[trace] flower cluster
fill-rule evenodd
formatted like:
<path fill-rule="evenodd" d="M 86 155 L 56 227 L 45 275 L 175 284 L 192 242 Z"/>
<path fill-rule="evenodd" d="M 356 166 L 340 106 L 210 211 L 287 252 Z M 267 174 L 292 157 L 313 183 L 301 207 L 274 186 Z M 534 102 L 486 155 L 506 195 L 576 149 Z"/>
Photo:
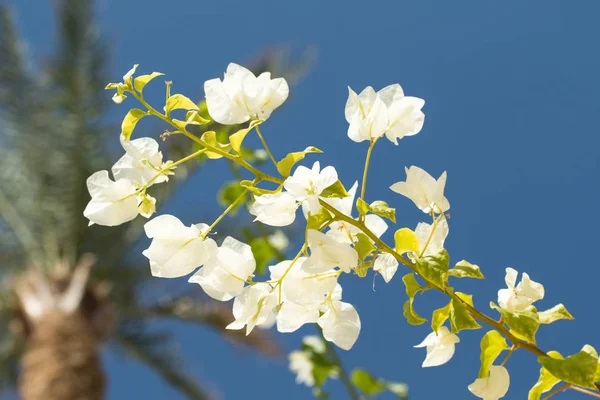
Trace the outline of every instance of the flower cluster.
<path fill-rule="evenodd" d="M 87 181 L 91 199 L 83 214 L 93 223 L 112 226 L 132 220 L 139 214 L 148 217 L 155 212 L 155 200 L 145 192 L 152 185 L 165 182 L 177 165 L 203 153 L 210 159 L 226 158 L 254 175 L 254 181 L 240 180 L 241 194 L 211 225 L 203 223 L 187 226 L 173 215 L 159 215 L 145 224 L 145 233 L 153 241 L 143 254 L 149 261 L 152 275 L 164 278 L 189 276 L 189 282 L 198 284 L 209 296 L 219 301 L 233 300 L 233 320 L 226 329 L 245 329 L 247 335 L 256 327 L 269 328 L 275 325 L 279 332 L 294 332 L 306 324 L 317 324 L 324 339 L 345 350 L 351 349 L 359 337 L 362 322 L 355 307 L 342 299 L 341 276 L 365 277 L 370 269 L 390 283 L 402 264 L 413 271 L 402 277 L 408 299 L 402 308 L 409 324 L 420 325 L 428 321 L 415 310 L 415 295 L 434 289 L 449 297 L 449 303 L 432 312 L 431 331 L 417 348 L 427 348 L 423 367 L 439 366 L 452 360 L 461 330 L 480 329 L 482 321 L 494 328 L 483 336 L 481 343 L 481 367 L 477 378 L 468 388 L 475 396 L 488 400 L 498 400 L 507 394 L 510 380 L 505 364 L 515 349 L 523 348 L 541 356 L 542 374 L 529 399 L 537 399 L 561 380 L 575 387 L 600 389 L 594 385 L 595 367 L 598 363 L 598 353 L 588 345 L 576 356 L 584 360 L 574 366 L 561 364 L 562 356 L 547 355 L 535 345 L 535 334 L 541 324 L 572 318 L 562 304 L 539 313 L 533 303 L 544 298 L 544 287 L 525 274 L 517 286 L 517 270 L 506 269 L 506 289 L 499 290 L 497 302 L 490 305 L 501 315 L 498 322 L 475 308 L 471 295 L 457 291 L 450 278 L 484 278 L 478 266 L 462 260 L 452 268 L 444 244 L 449 232 L 447 212 L 451 206 L 444 193 L 448 175 L 444 172 L 436 179 L 418 166 L 405 168 L 406 179 L 390 186 L 390 190 L 411 200 L 432 222 L 418 222 L 414 230 L 406 227 L 394 231 L 394 245 L 387 244 L 381 239 L 388 229 L 388 220 L 395 223 L 396 210 L 381 200 L 367 202 L 365 190 L 371 153 L 376 142 L 384 135 L 397 146 L 399 139 L 419 133 L 424 125 L 423 100 L 405 95 L 399 84 L 393 84 L 377 92 L 369 86 L 358 95 L 350 88 L 345 110 L 349 138 L 356 142 L 369 141 L 362 183 L 355 182 L 347 191 L 333 166 L 322 167 L 318 161 L 311 166 L 297 165 L 309 153 L 321 152 L 313 147 L 292 153 L 277 162 L 258 127 L 288 98 L 288 83 L 282 78 L 272 79 L 270 73 L 255 74 L 236 64 L 230 64 L 223 79 L 212 79 L 205 82 L 206 105 L 211 119 L 223 125 L 250 124 L 230 136 L 228 144 L 217 141 L 215 132 L 207 131 L 199 138 L 186 129 L 188 125 L 201 125 L 210 122 L 196 104 L 181 94 L 171 96 L 169 88 L 163 114 L 143 100 L 142 88 L 161 73 L 133 77 L 137 65 L 123 77 L 123 82 L 110 84 L 107 88 L 117 90 L 113 100 L 119 104 L 130 94 L 149 110 L 131 110 L 125 118 L 121 142 L 126 153 L 112 168 L 114 182 L 106 171 L 95 172 Z M 252 246 L 228 235 L 220 244 L 210 237 L 219 221 L 241 201 L 249 198 L 248 210 L 257 222 L 274 227 L 287 226 L 295 222 L 299 207 L 305 220 L 304 242 L 296 254 L 268 267 L 269 277 L 261 282 Z M 129 139 L 138 120 L 147 115 L 155 115 L 198 144 L 201 150 L 176 162 L 164 162 L 156 141 L 149 138 Z M 336 377 L 341 366 L 330 360 L 316 368 L 314 363 L 328 360 L 323 342 L 307 339 L 304 350 L 290 354 L 290 367 L 297 375 L 297 382 L 318 388 L 327 376 Z M 242 141 L 254 129 L 264 146 L 264 159 L 270 158 L 280 175 L 272 176 L 259 170 L 244 159 Z M 355 384 L 368 395 L 386 389 L 396 393 L 406 393 L 403 385 L 378 380 L 358 370 Z M 264 240 L 285 255 L 289 240 L 280 231 Z M 185 120 L 172 119 L 171 111 L 187 110 Z M 278 184 L 274 190 L 258 186 L 265 181 Z M 494 362 L 505 349 L 508 354 L 500 364 Z M 544 380 L 544 374 L 550 374 L 555 380 Z M 579 372 L 563 372 L 573 367 Z"/>

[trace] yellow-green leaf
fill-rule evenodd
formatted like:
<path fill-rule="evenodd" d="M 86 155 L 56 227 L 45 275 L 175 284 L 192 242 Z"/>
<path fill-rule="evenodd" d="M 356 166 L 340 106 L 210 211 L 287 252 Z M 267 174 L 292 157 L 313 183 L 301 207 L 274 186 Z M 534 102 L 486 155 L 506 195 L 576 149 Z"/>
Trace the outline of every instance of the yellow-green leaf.
<path fill-rule="evenodd" d="M 462 278 L 468 277 L 466 278 L 485 279 L 484 275 L 481 273 L 480 268 L 476 265 L 472 264 L 465 260 L 462 260 L 456 264 L 453 268 L 448 271 L 448 275 L 453 277 Z"/>
<path fill-rule="evenodd" d="M 373 202 L 369 205 L 369 209 L 372 213 L 377 215 L 388 219 L 395 223 L 396 222 L 395 215 L 395 209 L 388 206 L 388 204 L 384 201 L 378 200 Z"/>
<path fill-rule="evenodd" d="M 309 146 L 303 151 L 299 152 L 295 152 L 287 154 L 286 157 L 277 163 L 277 169 L 280 174 L 285 178 L 289 176 L 293 167 L 296 163 L 304 158 L 306 154 L 311 153 L 322 153 L 322 151 L 315 147 Z"/>
<path fill-rule="evenodd" d="M 351 379 L 353 383 L 361 392 L 370 397 L 375 395 L 381 392 L 386 388 L 386 384 L 383 380 L 373 377 L 370 373 L 365 370 L 357 368 L 353 370 L 351 375 Z"/>
<path fill-rule="evenodd" d="M 199 110 L 198 106 L 191 100 L 185 96 L 181 94 L 177 94 L 170 96 L 167 100 L 165 108 L 167 115 L 172 111 L 177 109 L 194 110 Z"/>
<path fill-rule="evenodd" d="M 359 260 L 364 261 L 366 257 L 370 255 L 376 248 L 371 241 L 368 236 L 363 233 L 358 233 L 356 236 L 358 240 L 354 245 L 354 249 L 358 252 Z"/>
<path fill-rule="evenodd" d="M 260 120 L 258 121 L 252 121 L 248 127 L 239 130 L 233 134 L 229 136 L 230 143 L 232 147 L 236 152 L 241 153 L 241 146 L 243 141 L 246 135 L 256 126 L 263 122 Z"/>
<path fill-rule="evenodd" d="M 364 215 L 369 211 L 369 207 L 367 203 L 361 198 L 359 196 L 356 201 L 356 206 L 359 213 L 359 214 Z"/>
<path fill-rule="evenodd" d="M 121 129 L 121 134 L 125 140 L 130 140 L 131 135 L 135 127 L 140 119 L 147 115 L 145 112 L 139 109 L 131 109 L 127 114 L 122 122 Z"/>
<path fill-rule="evenodd" d="M 198 111 L 188 111 L 186 114 L 186 123 L 188 124 L 199 125 L 203 125 L 207 124 L 211 122 L 211 120 L 205 118 L 200 115 Z"/>
<path fill-rule="evenodd" d="M 463 303 L 459 298 L 471 305 L 472 305 L 472 296 L 457 292 L 452 299 L 452 308 L 450 311 L 450 323 L 452 332 L 457 333 L 463 330 L 472 330 L 482 328 L 471 315 Z"/>
<path fill-rule="evenodd" d="M 450 312 L 452 308 L 452 300 L 447 305 L 441 308 L 434 310 L 432 315 L 431 326 L 433 331 L 437 333 L 439 329 L 445 322 L 449 317 Z"/>
<path fill-rule="evenodd" d="M 201 136 L 201 140 L 205 142 L 211 146 L 219 149 L 225 152 L 229 152 L 231 150 L 231 146 L 227 144 L 223 144 L 217 141 L 216 134 L 214 131 L 207 131 Z M 212 151 L 206 151 L 206 157 L 213 159 L 217 159 L 223 157 L 222 155 Z"/>
<path fill-rule="evenodd" d="M 415 233 L 411 229 L 407 228 L 401 228 L 395 232 L 394 236 L 395 244 L 395 251 L 400 254 L 408 252 L 413 252 L 418 253 L 420 248 L 419 240 Z"/>
<path fill-rule="evenodd" d="M 421 325 L 428 320 L 417 314 L 413 307 L 414 298 L 417 293 L 424 291 L 424 289 L 419 283 L 416 279 L 414 273 L 410 273 L 404 276 L 403 276 L 402 280 L 404 283 L 408 300 L 404 303 L 403 310 L 404 315 L 408 322 L 412 325 Z"/>
<path fill-rule="evenodd" d="M 504 321 L 512 333 L 519 338 L 535 344 L 535 335 L 539 327 L 539 317 L 537 311 L 534 306 L 530 306 L 526 309 L 524 311 L 512 313 L 501 308 L 492 302 L 491 301 L 490 307 L 499 311 L 502 316 Z"/>
<path fill-rule="evenodd" d="M 532 388 L 529 392 L 528 396 L 528 400 L 540 400 L 542 394 L 550 391 L 555 385 L 561 381 L 561 380 L 555 377 L 550 373 L 543 367 L 540 370 L 540 374 L 539 378 L 537 382 Z M 550 351 L 546 354 L 551 357 L 557 359 L 564 359 L 561 354 L 555 351 Z"/>
<path fill-rule="evenodd" d="M 321 208 L 316 214 L 310 214 L 307 219 L 307 229 L 312 229 L 319 230 L 326 223 L 332 220 L 332 216 L 325 208 Z"/>
<path fill-rule="evenodd" d="M 148 75 L 143 75 L 139 76 L 134 79 L 134 87 L 137 91 L 141 93 L 143 89 L 150 81 L 159 76 L 163 76 L 165 74 L 158 72 L 154 72 Z"/>
<path fill-rule="evenodd" d="M 334 183 L 328 187 L 323 190 L 320 195 L 320 197 L 329 198 L 342 198 L 347 197 L 350 195 L 349 194 L 344 187 L 342 183 L 339 180 Z"/>
<path fill-rule="evenodd" d="M 563 304 L 559 304 L 549 309 L 538 313 L 539 319 L 540 324 L 549 324 L 561 319 L 565 319 L 570 320 L 574 319 L 573 317 L 567 310 Z"/>
<path fill-rule="evenodd" d="M 598 365 L 598 356 L 583 350 L 578 353 L 570 356 L 565 359 L 557 359 L 552 357 L 544 356 L 537 357 L 539 362 L 551 375 L 563 381 L 576 385 L 596 390 L 594 382 L 596 372 Z"/>
<path fill-rule="evenodd" d="M 442 288 L 446 286 L 448 277 L 447 276 L 449 261 L 449 256 L 446 250 L 442 248 L 442 250 L 434 254 L 421 258 L 417 260 L 417 268 L 421 276 L 436 285 L 437 287 Z"/>
<path fill-rule="evenodd" d="M 510 349 L 505 339 L 498 331 L 493 330 L 486 333 L 483 337 L 480 344 L 481 351 L 480 356 L 481 365 L 478 376 L 480 378 L 484 378 L 488 377 L 490 368 L 496 359 L 501 353 L 502 351 Z"/>
<path fill-rule="evenodd" d="M 282 188 L 280 187 L 277 188 L 273 190 L 270 190 L 262 188 L 256 187 L 254 186 L 254 182 L 247 180 L 243 180 L 238 184 L 244 188 L 248 189 L 251 192 L 257 195 L 270 194 L 275 194 L 280 192 Z"/>

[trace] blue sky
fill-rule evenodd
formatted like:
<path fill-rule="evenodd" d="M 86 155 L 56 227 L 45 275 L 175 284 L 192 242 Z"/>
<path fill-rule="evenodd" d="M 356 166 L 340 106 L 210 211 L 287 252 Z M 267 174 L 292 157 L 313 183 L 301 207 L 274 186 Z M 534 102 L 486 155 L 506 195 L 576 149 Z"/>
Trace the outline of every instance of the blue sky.
<path fill-rule="evenodd" d="M 418 165 L 436 176 L 448 170 L 446 194 L 451 204 L 450 235 L 446 243 L 453 262 L 466 259 L 481 266 L 487 280 L 458 283 L 459 290 L 474 294 L 475 305 L 484 310 L 504 283 L 504 268 L 511 266 L 546 285 L 546 298 L 538 304 L 544 310 L 562 301 L 577 319 L 542 328 L 537 339 L 541 348 L 574 354 L 586 343 L 599 346 L 597 331 L 600 325 L 591 304 L 600 276 L 596 254 L 600 216 L 595 212 L 600 192 L 598 177 L 600 57 L 597 47 L 599 2 L 591 0 L 571 1 L 389 1 L 357 2 L 193 1 L 173 0 L 166 2 L 98 0 L 99 25 L 113 47 L 111 70 L 114 81 L 137 62 L 142 72 L 162 71 L 175 82 L 174 89 L 195 98 L 201 94 L 203 81 L 221 75 L 231 60 L 242 64 L 262 49 L 274 44 L 287 44 L 297 50 L 313 44 L 320 52 L 313 71 L 292 90 L 289 102 L 261 128 L 277 157 L 312 144 L 326 151 L 318 160 L 336 167 L 348 187 L 361 175 L 366 145 L 349 141 L 343 111 L 349 84 L 357 91 L 370 84 L 377 89 L 398 81 L 408 94 L 426 99 L 424 129 L 419 135 L 402 140 L 397 148 L 385 140 L 375 146 L 367 200 L 385 199 L 397 209 L 399 227 L 415 227 L 425 216 L 408 201 L 386 189 L 393 183 L 404 179 L 404 166 Z M 356 347 L 342 355 L 346 366 L 367 368 L 377 376 L 410 384 L 412 399 L 473 398 L 465 387 L 475 378 L 479 365 L 479 339 L 485 331 L 465 332 L 451 362 L 439 368 L 420 369 L 425 351 L 411 348 L 430 332 L 428 326 L 412 327 L 402 317 L 404 290 L 399 276 L 387 285 L 379 278 L 373 291 L 372 278 L 342 277 L 345 299 L 356 305 L 364 325 Z M 253 398 L 294 400 L 310 398 L 308 390 L 296 385 L 283 360 L 270 360 L 230 346 L 210 332 L 176 325 L 188 370 L 227 399 Z M 211 219 L 221 211 L 215 209 L 209 213 L 219 181 L 229 178 L 222 163 L 217 162 L 196 174 L 165 209 L 193 223 L 195 218 Z M 106 363 L 111 381 L 109 398 L 181 399 L 153 374 L 108 354 Z M 50 2 L 33 6 L 31 0 L 16 3 L 21 30 L 32 43 L 31 54 L 39 60 L 53 40 Z M 522 399 L 537 379 L 538 368 L 533 356 L 518 350 L 507 364 L 512 378 L 508 399 Z M 417 299 L 416 308 L 424 316 L 445 303 L 442 297 L 429 292 Z M 303 334 L 314 332 L 311 326 L 296 334 L 276 336 L 287 349 L 296 348 Z M 328 385 L 335 399 L 346 398 L 339 382 Z M 111 112 L 116 122 L 124 115 L 127 103 Z M 582 395 L 570 391 L 559 398 L 580 399 Z"/>

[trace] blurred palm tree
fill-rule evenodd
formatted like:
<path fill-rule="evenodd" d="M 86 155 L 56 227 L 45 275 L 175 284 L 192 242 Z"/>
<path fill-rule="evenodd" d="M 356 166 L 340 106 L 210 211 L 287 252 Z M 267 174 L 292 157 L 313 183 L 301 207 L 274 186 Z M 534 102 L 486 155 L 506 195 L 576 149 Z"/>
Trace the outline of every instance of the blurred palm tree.
<path fill-rule="evenodd" d="M 150 277 L 147 263 L 127 256 L 128 250 L 141 234 L 142 220 L 116 228 L 88 227 L 82 211 L 89 200 L 85 182 L 90 173 L 109 167 L 112 157 L 106 149 L 107 135 L 115 132 L 103 122 L 109 96 L 103 90 L 106 83 L 107 50 L 93 24 L 93 5 L 91 0 L 61 0 L 57 2 L 58 48 L 40 67 L 35 67 L 25 55 L 7 2 L 0 3 L 0 274 L 0 391 L 18 387 L 23 400 L 59 399 L 64 400 L 90 400 L 104 398 L 105 378 L 98 354 L 105 344 L 120 354 L 125 353 L 150 368 L 191 399 L 205 399 L 210 397 L 199 383 L 184 372 L 173 349 L 174 341 L 169 332 L 158 331 L 150 326 L 156 319 L 175 319 L 210 327 L 235 343 L 246 345 L 266 354 L 277 354 L 277 346 L 261 331 L 248 337 L 223 328 L 232 320 L 230 306 L 199 296 L 200 290 L 187 293 L 171 288 L 162 300 L 153 302 L 140 296 Z M 270 69 L 293 80 L 306 70 L 306 64 L 288 64 L 285 52 L 268 52 L 255 62 L 255 71 Z M 170 159 L 192 152 L 188 145 L 168 140 Z M 173 190 L 173 182 L 156 195 L 164 201 Z M 190 176 L 179 169 L 176 177 Z M 224 127 L 210 127 L 228 134 Z"/>

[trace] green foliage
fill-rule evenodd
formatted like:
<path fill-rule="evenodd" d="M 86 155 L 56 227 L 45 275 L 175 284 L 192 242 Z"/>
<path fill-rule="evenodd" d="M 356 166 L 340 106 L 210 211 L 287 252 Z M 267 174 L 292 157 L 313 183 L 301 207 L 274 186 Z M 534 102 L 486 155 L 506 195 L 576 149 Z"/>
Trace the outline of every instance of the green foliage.
<path fill-rule="evenodd" d="M 227 144 L 223 144 L 218 141 L 216 132 L 212 131 L 207 131 L 201 136 L 201 140 L 213 147 L 224 151 L 225 152 L 229 152 L 231 149 L 231 145 Z M 211 159 L 218 159 L 223 157 L 222 155 L 212 151 L 206 151 L 206 156 Z"/>
<path fill-rule="evenodd" d="M 558 320 L 564 319 L 571 320 L 575 318 L 569 313 L 563 304 L 558 304 L 552 308 L 538 313 L 539 319 L 540 324 L 550 324 Z"/>
<path fill-rule="evenodd" d="M 376 395 L 385 390 L 386 386 L 384 381 L 375 377 L 365 370 L 357 368 L 352 371 L 351 375 L 351 379 L 353 383 L 361 392 L 370 397 Z"/>
<path fill-rule="evenodd" d="M 378 200 L 373 202 L 369 205 L 363 199 L 359 197 L 356 201 L 356 205 L 357 209 L 361 215 L 365 215 L 369 212 L 388 219 L 395 223 L 395 209 L 388 206 L 387 202 Z"/>
<path fill-rule="evenodd" d="M 218 194 L 218 202 L 224 207 L 228 207 L 237 199 L 243 194 L 246 189 L 240 185 L 240 182 L 236 181 L 229 181 L 224 184 L 221 188 Z M 231 211 L 231 213 L 235 213 L 241 206 L 247 203 L 247 197 L 237 203 L 235 207 Z"/>
<path fill-rule="evenodd" d="M 406 293 L 409 299 L 404 303 L 403 310 L 404 315 L 410 325 L 420 325 L 426 322 L 427 320 L 417 314 L 413 307 L 414 298 L 416 294 L 424 291 L 425 290 L 419 283 L 416 278 L 414 273 L 410 273 L 403 276 L 402 281 L 404 282 Z"/>
<path fill-rule="evenodd" d="M 307 229 L 313 229 L 318 230 L 326 223 L 332 220 L 332 216 L 326 209 L 322 207 L 316 214 L 310 214 L 307 219 Z"/>
<path fill-rule="evenodd" d="M 456 264 L 453 268 L 448 271 L 448 276 L 460 278 L 466 278 L 485 279 L 484 275 L 481 273 L 480 268 L 476 265 L 472 264 L 465 260 L 462 260 Z"/>
<path fill-rule="evenodd" d="M 266 271 L 269 263 L 279 255 L 279 253 L 268 241 L 265 237 L 255 237 L 249 243 L 250 247 L 251 245 L 252 252 L 256 261 L 256 273 L 259 275 L 263 275 Z"/>
<path fill-rule="evenodd" d="M 286 155 L 281 161 L 277 162 L 277 169 L 280 174 L 285 178 L 289 176 L 294 165 L 299 161 L 305 158 L 306 154 L 311 153 L 322 153 L 322 151 L 315 147 L 309 146 L 304 151 L 298 152 L 293 152 Z"/>
<path fill-rule="evenodd" d="M 173 110 L 181 109 L 188 110 L 194 110 L 198 111 L 199 109 L 197 105 L 191 100 L 187 97 L 181 94 L 176 94 L 169 97 L 166 102 L 165 109 L 166 115 L 170 115 Z"/>
<path fill-rule="evenodd" d="M 555 385 L 562 381 L 554 376 L 543 367 L 540 370 L 540 375 L 538 380 L 529 392 L 528 396 L 528 400 L 540 400 L 542 394 L 547 392 L 551 390 Z M 564 359 L 561 354 L 555 351 L 551 351 L 547 353 L 549 357 L 560 360 Z"/>
<path fill-rule="evenodd" d="M 395 244 L 395 251 L 400 254 L 403 254 L 407 252 L 411 252 L 418 253 L 420 248 L 418 238 L 414 232 L 408 228 L 401 228 L 395 232 L 394 236 Z"/>
<path fill-rule="evenodd" d="M 362 233 L 358 233 L 356 236 L 358 240 L 354 245 L 354 249 L 357 251 L 358 255 L 360 261 L 364 261 L 376 248 L 373 244 L 369 237 Z"/>
<path fill-rule="evenodd" d="M 431 326 L 433 331 L 437 333 L 439 329 L 445 322 L 449 318 L 450 312 L 452 309 L 452 299 L 447 304 L 447 305 L 441 308 L 437 309 L 432 313 Z"/>
<path fill-rule="evenodd" d="M 480 357 L 481 365 L 478 376 L 480 378 L 485 378 L 489 376 L 489 371 L 494 362 L 501 353 L 502 351 L 510 349 L 505 339 L 498 331 L 493 330 L 488 332 L 483 336 L 480 344 L 481 352 Z"/>
<path fill-rule="evenodd" d="M 165 74 L 158 72 L 152 72 L 151 74 L 145 75 L 141 75 L 135 78 L 133 86 L 138 92 L 142 93 L 143 89 L 150 81 L 159 76 L 163 76 Z"/>
<path fill-rule="evenodd" d="M 493 303 L 490 303 L 490 307 L 499 311 L 504 321 L 514 335 L 519 338 L 535 344 L 535 335 L 540 325 L 538 313 L 534 306 L 530 306 L 525 310 L 521 312 L 516 312 L 512 313 L 499 307 Z"/>
<path fill-rule="evenodd" d="M 329 198 L 340 198 L 347 197 L 350 195 L 349 194 L 344 187 L 342 183 L 339 180 L 334 183 L 328 187 L 323 190 L 320 196 L 320 197 Z"/>
<path fill-rule="evenodd" d="M 446 287 L 447 283 L 448 275 L 449 257 L 448 252 L 444 249 L 435 254 L 423 257 L 417 260 L 417 268 L 421 276 L 422 276 L 428 281 L 440 288 Z"/>
<path fill-rule="evenodd" d="M 263 122 L 261 120 L 257 121 L 252 121 L 247 128 L 243 128 L 234 133 L 229 136 L 230 143 L 232 147 L 237 153 L 241 153 L 242 145 L 243 141 L 247 135 L 255 126 L 256 126 Z"/>
<path fill-rule="evenodd" d="M 129 111 L 125 117 L 122 122 L 121 129 L 121 134 L 125 140 L 130 140 L 131 135 L 137 124 L 141 119 L 147 115 L 143 110 L 133 108 Z"/>
<path fill-rule="evenodd" d="M 452 307 L 449 314 L 452 333 L 457 333 L 463 330 L 473 330 L 481 328 L 481 327 L 475 320 L 468 311 L 466 307 L 463 303 L 463 301 L 472 306 L 472 295 L 468 295 L 458 292 L 456 292 L 452 298 Z"/>
<path fill-rule="evenodd" d="M 579 386 L 596 390 L 596 386 L 594 385 L 596 372 L 598 367 L 598 355 L 591 346 L 587 346 L 579 352 L 564 359 L 547 356 L 541 356 L 537 358 L 542 367 L 555 377 L 563 381 Z"/>
<path fill-rule="evenodd" d="M 359 213 L 359 214 L 364 215 L 368 213 L 369 211 L 369 206 L 363 199 L 359 197 L 356 201 L 356 206 Z"/>

